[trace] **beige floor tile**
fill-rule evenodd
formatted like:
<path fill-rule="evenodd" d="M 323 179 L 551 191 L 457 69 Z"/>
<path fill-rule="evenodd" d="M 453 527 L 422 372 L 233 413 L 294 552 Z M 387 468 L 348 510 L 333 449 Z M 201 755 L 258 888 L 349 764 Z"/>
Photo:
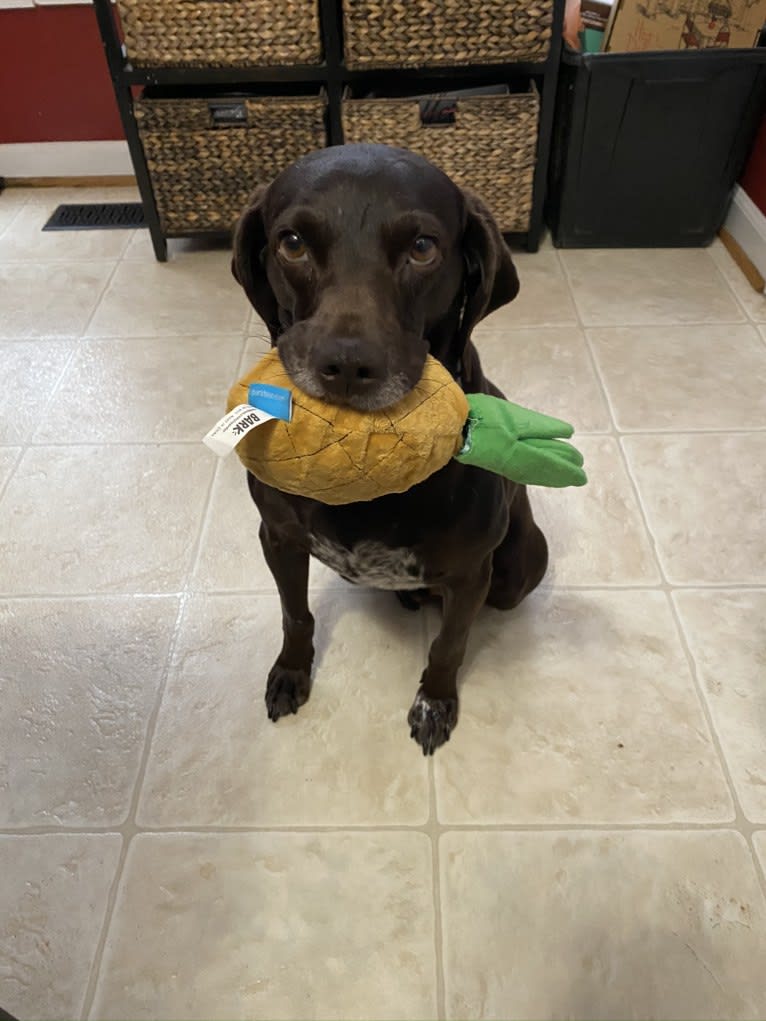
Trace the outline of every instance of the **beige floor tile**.
<path fill-rule="evenodd" d="M 766 1012 L 766 993 L 762 963 L 766 956 L 766 906 L 746 843 L 737 832 L 560 833 L 447 833 L 440 841 L 447 1016 L 454 1018 L 630 1018 L 705 1019 L 762 1018 Z"/>
<path fill-rule="evenodd" d="M 267 718 L 264 700 L 266 677 L 281 645 L 281 618 L 278 596 L 196 597 L 188 606 L 156 729 L 139 811 L 142 826 L 420 824 L 428 817 L 428 793 L 425 761 L 410 738 L 405 719 L 426 660 L 420 615 L 402 610 L 391 594 L 351 592 L 347 594 L 326 592 L 311 601 L 317 621 L 314 693 L 298 714 L 273 723 Z"/>
<path fill-rule="evenodd" d="M 263 357 L 270 350 L 271 346 L 268 336 L 264 331 L 263 333 L 257 332 L 254 335 L 251 331 L 246 340 L 245 349 L 239 365 L 237 377 L 241 376 L 250 371 Z"/>
<path fill-rule="evenodd" d="M 430 1018 L 436 1014 L 430 841 L 422 833 L 371 833 L 180 835 L 140 835 L 131 845 L 109 935 L 92 1015 L 101 1019 L 362 1018 Z"/>
<path fill-rule="evenodd" d="M 38 337 L 59 338 L 80 336 L 84 331 L 114 267 L 113 263 L 105 261 L 88 263 L 48 264 L 0 263 L 0 292 L 3 303 L 0 313 L 0 338 L 29 338 Z"/>
<path fill-rule="evenodd" d="M 141 599 L 121 597 L 103 599 L 0 601 L 0 631 L 3 635 L 2 671 L 3 711 L 0 728 L 0 826 L 7 828 L 34 826 L 117 826 L 126 818 L 144 744 L 147 723 L 163 674 L 177 610 L 177 599 Z"/>
<path fill-rule="evenodd" d="M 562 325 L 576 325 L 577 320 L 566 279 L 555 251 L 540 251 L 536 253 L 514 253 L 514 259 L 520 283 L 520 293 L 514 301 L 495 312 L 484 323 L 495 331 L 511 330 L 523 326 Z"/>
<path fill-rule="evenodd" d="M 167 244 L 168 261 L 186 259 L 195 253 L 213 251 L 231 253 L 231 243 L 229 239 L 214 237 L 201 237 L 199 238 L 184 238 L 168 239 Z M 127 261 L 145 261 L 149 263 L 155 262 L 155 255 L 148 229 L 136 230 L 129 244 L 123 257 Z"/>
<path fill-rule="evenodd" d="M 261 350 L 268 351 L 271 346 L 271 340 L 269 332 L 265 324 L 253 309 L 248 326 L 248 332 L 253 341 L 254 348 Z"/>
<path fill-rule="evenodd" d="M 733 322 L 743 321 L 743 315 L 707 251 L 700 249 L 682 249 L 626 250 L 567 250 L 560 253 L 567 271 L 577 307 L 585 326 L 634 325 Z"/>
<path fill-rule="evenodd" d="M 577 327 L 516 328 L 512 332 L 492 329 L 490 318 L 486 326 L 480 325 L 473 335 L 486 374 L 510 399 L 523 406 L 541 410 L 572 423 L 578 432 L 602 432 L 611 429 L 610 415 L 582 333 Z"/>
<path fill-rule="evenodd" d="M 259 591 L 276 592 L 276 585 L 263 557 L 259 537 L 260 516 L 248 490 L 245 470 L 234 453 L 220 464 L 213 488 L 210 507 L 207 515 L 192 584 L 197 591 Z M 313 589 L 331 587 L 345 589 L 350 588 L 349 584 L 324 565 L 311 558 L 309 586 Z"/>
<path fill-rule="evenodd" d="M 763 682 L 766 675 L 766 644 L 764 640 L 764 622 L 766 618 L 766 591 L 718 591 L 676 592 L 674 596 L 688 640 L 698 668 L 700 684 L 708 703 L 739 798 L 747 817 L 754 822 L 766 823 L 766 690 Z"/>
<path fill-rule="evenodd" d="M 760 583 L 766 580 L 766 559 L 763 554 L 766 537 L 764 498 L 766 491 L 766 432 L 721 434 L 625 436 L 623 442 L 665 573 L 672 584 L 721 583 Z"/>
<path fill-rule="evenodd" d="M 6 231 L 20 213 L 27 199 L 23 199 L 6 198 L 7 191 L 0 194 L 0 236 Z"/>
<path fill-rule="evenodd" d="M 18 341 L 8 343 L 0 342 L 0 443 L 15 443 L 27 441 L 42 418 L 52 392 L 62 374 L 72 351 L 72 344 L 62 341 Z"/>
<path fill-rule="evenodd" d="M 729 821 L 734 811 L 664 593 L 647 591 L 577 592 L 536 594 L 510 615 L 486 609 L 474 626 L 463 671 L 460 720 L 447 748 L 434 757 L 438 812 L 441 823 L 612 823 Z"/>
<path fill-rule="evenodd" d="M 0 260 L 10 261 L 39 262 L 110 260 L 118 259 L 126 248 L 133 233 L 131 229 L 121 230 L 113 229 L 91 230 L 43 231 L 51 212 L 46 206 L 32 202 L 25 206 L 13 222 L 13 227 L 0 238 Z"/>
<path fill-rule="evenodd" d="M 188 568 L 214 466 L 209 451 L 197 446 L 136 446 L 35 447 L 27 450 L 0 501 L 0 591 L 4 594 L 37 594 L 103 592 L 177 592 Z"/>
<path fill-rule="evenodd" d="M 618 428 L 623 430 L 662 429 L 688 430 L 762 428 L 766 423 L 766 347 L 751 325 L 706 325 L 702 326 L 616 328 L 589 331 L 589 336 L 615 411 Z"/>
<path fill-rule="evenodd" d="M 79 1017 L 83 1008 L 90 970 L 104 920 L 109 892 L 117 868 L 121 842 L 119 835 L 0 836 L 0 872 L 3 878 L 0 888 L 0 1004 L 18 1018 L 62 1019 Z"/>
<path fill-rule="evenodd" d="M 752 320 L 766 324 L 766 293 L 755 291 L 721 242 L 717 238 L 709 250 L 717 266 L 731 287 L 740 303 Z"/>
<path fill-rule="evenodd" d="M 546 582 L 564 585 L 635 585 L 656 584 L 660 578 L 651 542 L 644 525 L 637 500 L 621 458 L 618 442 L 613 437 L 575 436 L 572 440 L 584 456 L 589 483 L 583 488 L 561 490 L 536 487 L 529 492 L 535 516 L 549 543 L 550 564 Z"/>
<path fill-rule="evenodd" d="M 238 366 L 242 343 L 241 335 L 222 336 L 190 336 L 178 338 L 82 341 L 57 391 L 55 401 L 33 435 L 34 443 L 94 441 L 148 442 L 200 440 L 224 412 L 227 392 Z"/>
<path fill-rule="evenodd" d="M 246 299 L 231 275 L 226 252 L 194 252 L 183 259 L 162 264 L 151 261 L 120 263 L 88 329 L 88 336 L 95 337 L 167 336 L 235 333 L 244 329 L 247 315 Z"/>
<path fill-rule="evenodd" d="M 201 541 L 199 556 L 191 583 L 196 590 L 209 591 L 222 590 L 277 591 L 272 576 L 264 560 L 258 535 L 260 517 L 247 488 L 245 469 L 234 453 L 229 455 L 218 467 Z"/>
<path fill-rule="evenodd" d="M 21 448 L 8 446 L 10 447 L 0 447 L 0 492 L 9 478 L 17 462 Z"/>

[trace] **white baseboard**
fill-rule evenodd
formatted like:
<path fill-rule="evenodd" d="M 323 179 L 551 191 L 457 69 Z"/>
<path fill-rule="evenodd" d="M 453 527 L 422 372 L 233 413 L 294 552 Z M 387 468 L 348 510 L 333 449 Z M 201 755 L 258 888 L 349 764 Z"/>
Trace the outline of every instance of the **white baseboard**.
<path fill-rule="evenodd" d="M 724 226 L 731 234 L 763 277 L 766 278 L 766 217 L 740 186 L 736 186 L 734 196 Z"/>
<path fill-rule="evenodd" d="M 114 176 L 132 175 L 133 169 L 126 141 L 85 141 L 81 142 L 16 143 L 0 144 L 0 176 L 11 178 Z"/>

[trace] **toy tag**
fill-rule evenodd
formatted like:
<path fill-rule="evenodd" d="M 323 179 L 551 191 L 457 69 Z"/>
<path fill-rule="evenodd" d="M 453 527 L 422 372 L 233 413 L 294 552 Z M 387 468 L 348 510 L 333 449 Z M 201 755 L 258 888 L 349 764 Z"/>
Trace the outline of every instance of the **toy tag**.
<path fill-rule="evenodd" d="M 248 392 L 248 403 L 257 409 L 283 421 L 291 422 L 292 410 L 292 392 L 288 389 L 256 382 L 249 385 Z"/>
<path fill-rule="evenodd" d="M 273 420 L 276 416 L 257 409 L 248 404 L 243 404 L 235 407 L 222 418 L 216 424 L 203 438 L 203 442 L 215 453 L 221 457 L 227 456 L 241 440 L 245 436 L 253 429 L 268 421 Z"/>

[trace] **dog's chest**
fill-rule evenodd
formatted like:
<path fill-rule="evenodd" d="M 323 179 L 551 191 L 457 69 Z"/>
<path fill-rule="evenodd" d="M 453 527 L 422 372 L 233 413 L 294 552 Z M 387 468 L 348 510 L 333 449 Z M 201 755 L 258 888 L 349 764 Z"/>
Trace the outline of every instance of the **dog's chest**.
<path fill-rule="evenodd" d="M 390 547 L 372 540 L 362 540 L 347 548 L 324 537 L 311 534 L 309 538 L 312 555 L 350 582 L 377 588 L 394 590 L 417 589 L 424 586 L 424 568 L 413 550 L 405 547 Z"/>

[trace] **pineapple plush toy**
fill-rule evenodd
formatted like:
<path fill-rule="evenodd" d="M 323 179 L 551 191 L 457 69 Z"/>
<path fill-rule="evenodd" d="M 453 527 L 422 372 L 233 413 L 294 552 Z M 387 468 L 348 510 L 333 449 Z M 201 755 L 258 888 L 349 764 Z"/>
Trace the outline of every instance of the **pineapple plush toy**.
<path fill-rule="evenodd" d="M 404 492 L 446 465 L 454 457 L 459 462 L 490 470 L 520 483 L 556 487 L 585 485 L 582 455 L 567 441 L 574 431 L 567 423 L 486 394 L 465 394 L 442 364 L 429 355 L 420 382 L 395 405 L 379 411 L 364 412 L 311 397 L 296 387 L 282 365 L 277 349 L 272 349 L 229 393 L 227 415 L 204 439 L 217 453 L 227 453 L 234 444 L 245 467 L 261 481 L 280 490 L 336 505 L 371 500 L 386 494 Z"/>

